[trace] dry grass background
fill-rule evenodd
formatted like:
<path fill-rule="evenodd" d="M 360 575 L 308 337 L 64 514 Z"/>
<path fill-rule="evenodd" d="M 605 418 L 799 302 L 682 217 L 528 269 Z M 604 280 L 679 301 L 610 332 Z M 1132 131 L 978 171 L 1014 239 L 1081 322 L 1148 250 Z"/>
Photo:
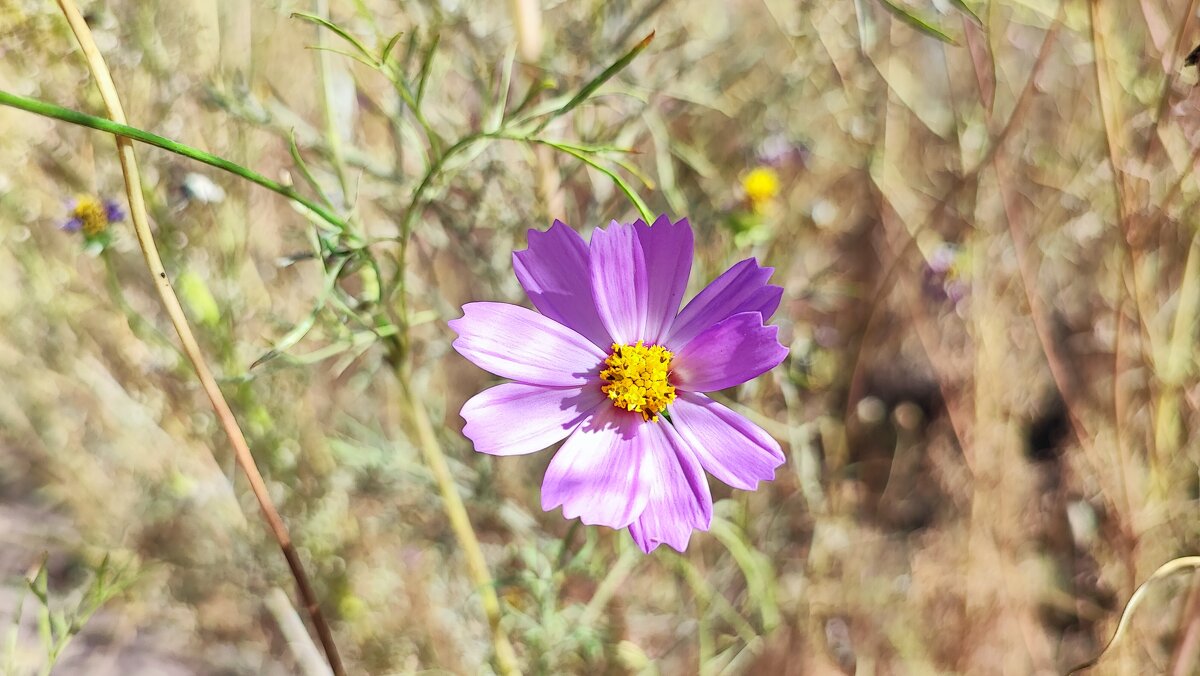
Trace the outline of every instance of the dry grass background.
<path fill-rule="evenodd" d="M 1200 38 L 1193 0 L 967 2 L 981 20 L 939 4 L 913 4 L 957 42 L 938 42 L 869 0 L 693 2 L 540 2 L 542 52 L 528 32 L 509 82 L 511 108 L 541 78 L 557 82 L 543 97 L 575 90 L 653 29 L 655 42 L 597 96 L 547 129 L 555 137 L 637 149 L 628 159 L 652 185 L 626 174 L 655 210 L 689 216 L 698 229 L 697 284 L 750 254 L 773 266 L 787 293 L 777 320 L 792 357 L 769 376 L 729 394 L 783 442 L 790 458 L 773 483 L 750 495 L 714 486 L 719 521 L 683 555 L 633 553 L 627 534 L 573 526 L 537 508 L 545 455 L 497 460 L 472 454 L 456 410 L 489 379 L 450 351 L 446 324 L 465 300 L 522 298 L 511 272 L 510 251 L 557 216 L 584 230 L 635 213 L 609 180 L 570 157 L 516 143 L 490 143 L 447 171 L 421 215 L 410 252 L 414 379 L 444 442 L 505 604 L 505 623 L 527 673 L 798 674 L 1060 673 L 1101 649 L 1135 587 L 1165 561 L 1200 549 L 1195 318 L 1200 305 L 1200 244 L 1195 227 L 1200 96 L 1182 59 Z M 312 666 L 284 629 L 298 617 L 279 600 L 291 581 L 157 303 L 127 226 L 99 258 L 56 229 L 73 194 L 123 191 L 111 137 L 10 109 L 0 109 L 0 567 L 0 619 L 13 615 L 22 577 L 48 551 L 52 603 L 70 607 L 104 555 L 132 570 L 132 581 L 69 647 L 57 673 L 292 673 Z M 410 436 L 384 349 L 338 313 L 326 310 L 287 357 L 248 367 L 314 310 L 324 279 L 314 260 L 283 261 L 310 248 L 313 226 L 281 197 L 161 150 L 140 148 L 145 186 L 166 264 L 304 556 L 353 673 L 490 672 L 487 628 L 433 483 Z M 424 163 L 421 133 L 380 74 L 333 53 L 321 71 L 317 28 L 288 14 L 323 9 L 305 2 L 117 0 L 84 5 L 134 125 L 207 149 L 273 177 L 296 173 L 286 139 L 292 129 L 321 184 L 337 194 L 339 155 L 354 212 L 369 235 L 391 236 Z M 330 1 L 330 17 L 369 44 L 404 30 L 398 51 L 411 67 L 439 35 L 424 110 L 433 128 L 450 140 L 488 123 L 517 42 L 512 3 Z M 103 108 L 55 6 L 38 0 L 0 2 L 0 88 L 98 114 Z M 1100 673 L 1194 673 L 1200 632 L 1200 579 L 1181 574 L 1155 585 Z M 779 147 L 780 193 L 759 216 L 748 215 L 739 180 Z M 970 290 L 959 304 L 930 291 L 928 267 L 945 243 L 958 247 L 954 273 Z M 35 674 L 44 658 L 26 597 L 25 624 L 0 665 Z M 208 204 L 183 189 L 193 171 L 217 182 L 226 198 Z M 337 285 L 351 299 L 374 281 L 352 270 Z"/>

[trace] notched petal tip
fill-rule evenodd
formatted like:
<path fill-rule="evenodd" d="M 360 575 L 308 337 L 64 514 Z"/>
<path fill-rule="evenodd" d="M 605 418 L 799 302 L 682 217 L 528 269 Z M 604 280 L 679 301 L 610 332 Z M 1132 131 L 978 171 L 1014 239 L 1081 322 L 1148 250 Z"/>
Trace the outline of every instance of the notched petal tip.
<path fill-rule="evenodd" d="M 777 309 L 782 299 L 782 287 L 767 284 L 775 268 L 760 266 L 754 257 L 739 261 L 711 282 L 686 304 L 675 319 L 666 339 L 667 346 L 674 350 L 679 350 L 702 332 L 716 324 L 734 315 L 745 312 L 757 311 L 763 315 L 765 324 Z"/>
<path fill-rule="evenodd" d="M 758 304 L 755 309 L 761 313 L 765 323 L 771 319 L 781 303 L 784 291 L 783 286 L 771 285 L 765 285 L 760 292 L 757 298 Z"/>
<path fill-rule="evenodd" d="M 451 345 L 462 356 L 490 373 L 524 383 L 547 386 L 577 386 L 593 381 L 605 354 L 600 348 L 570 328 L 527 308 L 505 303 L 475 302 L 463 305 L 464 316 L 447 323 L 459 336 Z"/>
<path fill-rule="evenodd" d="M 542 314 L 571 328 L 605 350 L 612 341 L 596 312 L 592 289 L 588 245 L 578 233 L 560 221 L 556 221 L 547 231 L 530 230 L 528 237 L 528 249 L 513 252 L 512 257 L 514 273 L 532 303 Z"/>
<path fill-rule="evenodd" d="M 692 531 L 689 531 L 681 540 L 669 541 L 651 537 L 637 527 L 637 522 L 633 522 L 628 529 L 631 537 L 640 550 L 645 554 L 650 554 L 656 550 L 661 544 L 666 544 L 671 548 L 680 553 L 684 553 L 690 541 Z"/>
<path fill-rule="evenodd" d="M 694 338 L 679 351 L 673 363 L 673 384 L 681 390 L 693 392 L 709 392 L 728 388 L 748 381 L 776 367 L 787 357 L 789 350 L 778 341 L 779 326 L 763 324 L 763 316 L 759 311 L 735 314 L 709 327 Z"/>
<path fill-rule="evenodd" d="M 642 468 L 647 445 L 636 427 L 641 418 L 620 414 L 614 407 L 600 405 L 588 423 L 583 424 L 572 433 L 554 455 L 543 478 L 541 502 L 544 511 L 551 511 L 561 505 L 563 516 L 568 519 L 579 518 L 582 523 L 619 529 L 627 527 L 645 510 L 650 491 L 650 479 Z"/>
<path fill-rule="evenodd" d="M 704 395 L 686 392 L 677 398 L 670 408 L 674 427 L 694 451 L 705 470 L 722 482 L 734 488 L 745 490 L 756 490 L 761 482 L 773 480 L 777 471 L 787 460 L 779 443 L 763 429 L 743 416 Z"/>
<path fill-rule="evenodd" d="M 556 218 L 552 223 L 550 227 L 544 230 L 533 228 L 528 229 L 526 240 L 528 245 L 526 249 L 515 251 L 513 253 L 527 253 L 537 241 L 551 237 L 557 234 L 562 230 L 567 230 L 572 235 L 578 236 L 574 229 L 564 222 Z"/>
<path fill-rule="evenodd" d="M 689 442 L 677 433 L 670 423 L 654 428 L 653 436 L 647 435 L 646 471 L 650 474 L 650 494 L 645 510 L 630 526 L 630 534 L 643 552 L 649 553 L 663 543 L 680 552 L 685 550 L 694 531 L 707 531 L 711 524 L 713 506 L 711 494 L 702 463 Z"/>
<path fill-rule="evenodd" d="M 594 387 L 551 388 L 517 383 L 505 383 L 487 389 L 468 400 L 459 412 L 465 422 L 462 432 L 473 444 L 477 452 L 493 455 L 519 455 L 540 451 L 564 439 L 604 401 L 602 393 Z"/>

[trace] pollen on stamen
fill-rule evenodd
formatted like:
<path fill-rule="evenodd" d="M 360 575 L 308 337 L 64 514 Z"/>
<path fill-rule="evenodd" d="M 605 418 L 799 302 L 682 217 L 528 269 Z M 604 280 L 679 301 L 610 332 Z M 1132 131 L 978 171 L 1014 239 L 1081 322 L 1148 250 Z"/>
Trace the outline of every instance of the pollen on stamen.
<path fill-rule="evenodd" d="M 675 399 L 675 389 L 669 382 L 670 364 L 674 354 L 659 345 L 646 346 L 642 340 L 633 345 L 612 344 L 611 353 L 604 363 L 606 367 L 599 375 L 606 382 L 601 389 L 616 407 L 627 411 L 640 413 L 645 421 L 657 422 L 661 411 Z"/>

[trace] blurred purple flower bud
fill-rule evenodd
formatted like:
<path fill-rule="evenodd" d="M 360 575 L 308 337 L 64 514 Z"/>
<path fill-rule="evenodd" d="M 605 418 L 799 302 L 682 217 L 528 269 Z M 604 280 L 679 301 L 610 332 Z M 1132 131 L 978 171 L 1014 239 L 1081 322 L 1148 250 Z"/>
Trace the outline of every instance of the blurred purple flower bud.
<path fill-rule="evenodd" d="M 805 144 L 793 140 L 781 133 L 775 133 L 762 140 L 757 149 L 757 161 L 761 164 L 777 168 L 794 163 L 802 168 L 807 164 L 809 149 Z"/>

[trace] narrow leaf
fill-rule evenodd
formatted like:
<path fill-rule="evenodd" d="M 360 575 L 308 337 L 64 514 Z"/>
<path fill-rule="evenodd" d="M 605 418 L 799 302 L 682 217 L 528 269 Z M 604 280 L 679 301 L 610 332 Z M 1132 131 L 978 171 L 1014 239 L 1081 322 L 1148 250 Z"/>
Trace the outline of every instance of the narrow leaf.
<path fill-rule="evenodd" d="M 440 41 L 440 33 L 434 33 L 431 42 L 427 48 L 422 61 L 416 96 L 416 100 L 419 105 L 423 100 L 432 67 L 433 58 Z"/>
<path fill-rule="evenodd" d="M 508 103 L 511 84 L 512 71 L 516 60 L 516 49 L 514 45 L 509 51 L 503 63 L 500 82 L 497 90 L 496 103 L 491 113 L 489 122 L 485 128 L 487 132 L 496 132 L 502 127 Z"/>
<path fill-rule="evenodd" d="M 572 147 L 538 139 L 530 139 L 531 142 L 541 143 L 574 157 L 587 165 L 609 177 L 614 183 L 630 201 L 638 211 L 641 218 L 647 223 L 653 223 L 653 218 L 648 207 L 640 197 L 621 176 L 611 169 L 599 163 L 591 155 L 578 151 Z"/>
<path fill-rule="evenodd" d="M 333 53 L 353 60 L 373 69 L 379 67 L 368 57 L 363 57 L 348 51 L 332 47 L 326 47 L 318 45 L 310 45 L 305 48 L 317 51 L 323 51 Z"/>
<path fill-rule="evenodd" d="M 322 187 L 312 174 L 307 165 L 300 152 L 296 137 L 295 130 L 291 129 L 289 132 L 289 150 L 296 166 L 301 175 L 322 201 L 325 204 L 331 208 L 335 207 L 324 191 Z"/>
<path fill-rule="evenodd" d="M 263 364 L 281 356 L 304 339 L 313 328 L 325 307 L 349 259 L 344 258 L 337 261 L 334 266 L 326 271 L 324 283 L 320 295 L 317 297 L 313 308 L 307 316 L 299 322 L 273 345 L 269 350 L 254 361 L 247 370 L 253 370 Z"/>
<path fill-rule="evenodd" d="M 890 0 L 877 0 L 881 5 L 897 18 L 920 32 L 939 40 L 954 45 L 958 44 L 950 35 L 933 25 L 930 21 L 919 16 L 909 9 L 901 6 Z"/>
<path fill-rule="evenodd" d="M 330 30 L 350 44 L 365 57 L 369 60 L 373 58 L 372 54 L 367 50 L 365 46 L 341 27 L 324 18 L 315 15 L 302 12 L 293 12 L 290 17 L 307 21 Z"/>
<path fill-rule="evenodd" d="M 875 43 L 875 25 L 867 4 L 867 0 L 854 0 L 855 13 L 857 25 L 859 42 L 859 46 L 861 54 L 865 55 L 870 52 L 870 47 Z"/>
<path fill-rule="evenodd" d="M 379 61 L 381 64 L 387 62 L 391 54 L 399 40 L 404 34 L 402 31 L 396 33 L 386 44 L 379 57 Z"/>
<path fill-rule="evenodd" d="M 569 112 L 586 100 L 602 85 L 626 67 L 643 51 L 647 48 L 656 34 L 652 32 L 630 50 L 597 76 L 582 87 L 580 91 L 563 106 L 555 111 L 540 124 L 536 131 L 541 131 L 552 120 Z"/>

